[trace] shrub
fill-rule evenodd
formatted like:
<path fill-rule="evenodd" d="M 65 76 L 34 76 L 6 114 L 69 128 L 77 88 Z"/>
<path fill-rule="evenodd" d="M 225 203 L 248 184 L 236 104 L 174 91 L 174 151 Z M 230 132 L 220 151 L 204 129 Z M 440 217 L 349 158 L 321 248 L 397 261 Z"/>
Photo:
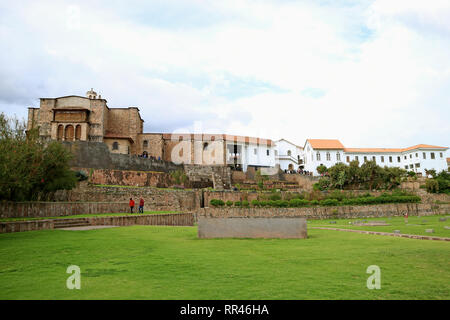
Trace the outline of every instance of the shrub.
<path fill-rule="evenodd" d="M 309 201 L 302 199 L 291 199 L 289 202 L 289 207 L 300 207 L 307 206 L 309 203 Z"/>
<path fill-rule="evenodd" d="M 323 177 L 319 180 L 318 184 L 319 190 L 323 191 L 329 188 L 331 184 L 331 181 L 329 177 Z"/>
<path fill-rule="evenodd" d="M 231 207 L 233 204 L 233 202 L 231 201 L 226 201 L 226 205 L 229 207 Z"/>
<path fill-rule="evenodd" d="M 249 207 L 249 202 L 247 200 L 243 200 L 245 201 L 242 201 L 242 206 L 245 207 Z"/>
<path fill-rule="evenodd" d="M 225 205 L 225 202 L 223 200 L 219 199 L 211 199 L 210 204 L 214 207 L 221 207 Z"/>
<path fill-rule="evenodd" d="M 275 201 L 277 200 L 281 200 L 281 193 L 274 193 L 269 196 L 269 200 Z"/>
<path fill-rule="evenodd" d="M 234 202 L 234 205 L 237 207 L 241 207 L 242 206 L 242 202 L 241 201 L 238 201 Z"/>
<path fill-rule="evenodd" d="M 327 199 L 320 201 L 320 204 L 326 206 L 335 206 L 339 204 L 339 201 L 336 199 Z"/>
<path fill-rule="evenodd" d="M 261 205 L 260 201 L 256 200 L 252 200 L 251 203 L 252 206 L 257 207 L 261 206 Z"/>
<path fill-rule="evenodd" d="M 310 203 L 310 205 L 319 205 L 319 201 L 317 200 L 311 200 Z"/>

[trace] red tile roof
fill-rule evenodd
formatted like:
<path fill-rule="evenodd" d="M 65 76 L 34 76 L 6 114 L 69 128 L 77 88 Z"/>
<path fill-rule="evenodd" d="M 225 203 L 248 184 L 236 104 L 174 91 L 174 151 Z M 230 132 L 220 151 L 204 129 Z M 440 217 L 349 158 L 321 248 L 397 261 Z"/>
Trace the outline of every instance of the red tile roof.
<path fill-rule="evenodd" d="M 336 139 L 307 139 L 308 143 L 309 142 L 313 149 L 344 149 L 344 147 L 340 141 Z"/>

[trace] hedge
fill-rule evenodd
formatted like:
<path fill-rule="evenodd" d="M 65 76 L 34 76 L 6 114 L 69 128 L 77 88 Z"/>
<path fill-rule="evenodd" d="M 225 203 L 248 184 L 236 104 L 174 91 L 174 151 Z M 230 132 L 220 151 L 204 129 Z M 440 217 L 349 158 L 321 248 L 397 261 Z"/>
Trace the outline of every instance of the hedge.
<path fill-rule="evenodd" d="M 352 205 L 370 205 L 392 203 L 417 203 L 421 201 L 420 196 L 408 195 L 382 195 L 377 197 L 371 196 L 366 196 L 339 200 L 337 199 L 325 199 L 320 201 L 316 200 L 295 199 L 287 200 L 251 200 L 251 207 L 278 207 L 282 208 L 291 207 L 299 207 L 314 206 L 318 205 L 325 206 Z M 215 207 L 221 207 L 225 205 L 224 201 L 217 199 L 211 199 L 210 204 Z M 236 201 L 234 204 L 235 207 L 250 207 L 249 201 L 243 201 Z M 227 206 L 231 206 L 232 202 L 227 200 Z"/>

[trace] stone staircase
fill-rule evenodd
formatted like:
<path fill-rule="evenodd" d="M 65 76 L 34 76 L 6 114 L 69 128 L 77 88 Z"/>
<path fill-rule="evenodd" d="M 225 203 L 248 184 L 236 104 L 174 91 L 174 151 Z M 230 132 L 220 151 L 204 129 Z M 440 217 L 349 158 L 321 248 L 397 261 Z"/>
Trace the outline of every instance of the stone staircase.
<path fill-rule="evenodd" d="M 90 221 L 86 219 L 82 218 L 77 218 L 79 219 L 56 219 L 54 223 L 54 228 L 57 229 L 63 228 L 80 227 L 88 226 L 90 225 Z"/>

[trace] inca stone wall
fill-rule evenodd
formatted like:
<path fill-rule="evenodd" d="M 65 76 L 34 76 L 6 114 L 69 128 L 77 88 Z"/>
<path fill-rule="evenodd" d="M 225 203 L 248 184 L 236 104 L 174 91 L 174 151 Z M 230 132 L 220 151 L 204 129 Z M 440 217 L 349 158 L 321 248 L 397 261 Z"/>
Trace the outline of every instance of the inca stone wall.
<path fill-rule="evenodd" d="M 302 218 L 247 218 L 210 218 L 200 217 L 198 221 L 198 237 L 201 238 L 307 238 L 307 226 L 306 219 Z"/>
<path fill-rule="evenodd" d="M 194 211 L 196 214 L 196 218 L 203 217 L 219 218 L 240 217 L 303 217 L 309 219 L 351 218 L 389 217 L 390 216 L 403 216 L 407 213 L 411 216 L 424 215 L 447 214 L 450 210 L 450 204 L 434 204 L 412 203 L 410 204 L 389 204 L 365 206 L 347 206 L 325 207 L 286 208 L 208 208 L 200 208 Z"/>

